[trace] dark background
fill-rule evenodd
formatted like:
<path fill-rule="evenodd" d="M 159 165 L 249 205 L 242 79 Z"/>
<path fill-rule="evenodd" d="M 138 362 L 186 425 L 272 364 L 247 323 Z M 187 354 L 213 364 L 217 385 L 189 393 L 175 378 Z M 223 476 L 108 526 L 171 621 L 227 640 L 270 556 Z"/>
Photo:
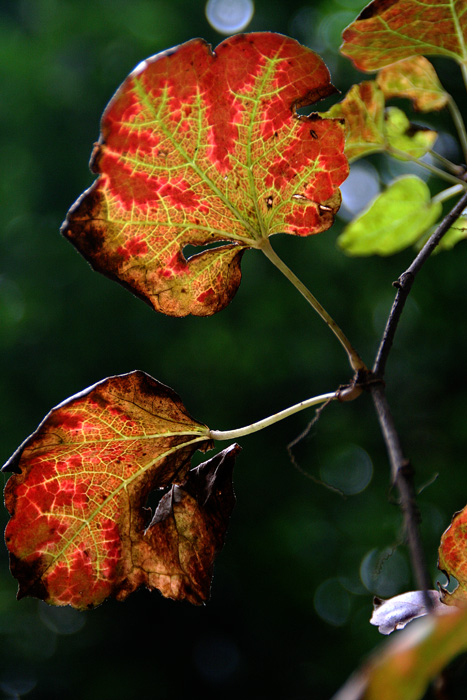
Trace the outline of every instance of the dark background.
<path fill-rule="evenodd" d="M 242 286 L 230 306 L 212 318 L 171 319 L 158 314 L 116 284 L 94 272 L 58 231 L 68 208 L 92 180 L 87 164 L 104 106 L 130 70 L 143 58 L 199 35 L 217 45 L 223 38 L 206 23 L 203 1 L 190 0 L 4 0 L 0 6 L 0 360 L 1 462 L 5 461 L 54 404 L 107 376 L 140 368 L 177 390 L 194 417 L 219 430 L 240 427 L 315 394 L 331 391 L 351 378 L 346 358 L 337 342 L 298 294 L 256 250 L 244 256 Z M 330 698 L 364 656 L 383 639 L 368 622 L 374 592 L 386 597 L 413 588 L 409 559 L 401 540 L 401 520 L 394 493 L 390 491 L 388 461 L 368 395 L 349 405 L 331 405 L 296 451 L 297 462 L 316 480 L 309 479 L 291 465 L 285 446 L 305 428 L 312 410 L 243 440 L 235 474 L 237 502 L 225 545 L 216 565 L 211 601 L 204 608 L 175 603 L 141 589 L 124 603 L 111 601 L 88 613 L 52 608 L 29 598 L 16 603 L 16 582 L 10 577 L 6 550 L 0 554 L 0 690 L 6 698 L 56 699 L 141 698 L 176 700 L 193 695 L 206 698 L 265 698 L 291 700 Z M 435 257 L 428 263 L 414 286 L 388 366 L 387 388 L 406 452 L 415 466 L 426 554 L 435 578 L 438 540 L 453 514 L 467 503 L 467 484 L 464 476 L 466 448 L 466 243 Z M 342 223 L 338 222 L 329 232 L 303 240 L 278 235 L 272 244 L 341 325 L 368 364 L 372 361 L 394 293 L 391 284 L 412 260 L 413 250 L 387 259 L 347 259 L 334 245 Z M 362 10 L 358 0 L 328 0 L 317 2 L 256 0 L 256 12 L 248 30 L 274 30 L 291 35 L 322 54 L 340 91 L 362 77 L 337 53 L 341 31 Z M 446 88 L 457 95 L 462 83 L 457 66 L 439 60 L 438 67 Z M 371 158 L 383 181 L 403 171 L 402 166 Z M 451 130 L 447 114 L 434 119 L 442 131 Z M 347 495 L 328 490 L 319 480 L 339 486 Z M 451 155 L 457 155 L 450 139 L 443 136 Z M 430 180 L 433 192 L 441 186 Z"/>

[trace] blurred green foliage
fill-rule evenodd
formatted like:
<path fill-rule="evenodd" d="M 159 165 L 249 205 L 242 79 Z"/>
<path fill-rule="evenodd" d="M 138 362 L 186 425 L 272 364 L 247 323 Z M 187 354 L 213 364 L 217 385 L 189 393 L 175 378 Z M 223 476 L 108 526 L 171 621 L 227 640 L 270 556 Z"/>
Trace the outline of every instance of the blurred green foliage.
<path fill-rule="evenodd" d="M 244 280 L 231 306 L 211 319 L 172 319 L 157 315 L 121 287 L 94 272 L 57 232 L 68 208 L 93 179 L 86 166 L 104 106 L 129 71 L 143 58 L 198 35 L 216 44 L 223 39 L 207 24 L 201 0 L 4 0 L 0 6 L 0 188 L 0 388 L 1 426 L 0 457 L 4 462 L 53 405 L 106 376 L 141 368 L 177 390 L 194 416 L 216 429 L 236 428 L 313 395 L 331 390 L 350 379 L 346 358 L 335 339 L 295 292 L 256 250 L 246 254 L 243 265 Z M 381 636 L 368 624 L 373 593 L 388 596 L 413 587 L 395 496 L 389 489 L 389 468 L 368 395 L 350 405 L 331 405 L 295 452 L 297 461 L 315 480 L 309 479 L 292 466 L 285 448 L 312 416 L 301 415 L 243 440 L 235 477 L 238 502 L 224 548 L 216 567 L 211 602 L 197 609 L 140 590 L 123 605 L 112 601 L 87 614 L 50 608 L 31 599 L 15 601 L 16 584 L 9 574 L 6 550 L 1 551 L 0 586 L 0 690 L 6 698 L 90 700 L 141 697 L 174 700 L 191 695 L 211 698 L 328 699 Z M 416 468 L 420 495 L 423 535 L 434 577 L 438 541 L 452 514 L 467 503 L 464 473 L 467 438 L 465 393 L 467 337 L 465 279 L 467 245 L 463 243 L 429 262 L 413 289 L 388 366 L 387 389 L 406 450 Z M 371 364 L 394 294 L 391 284 L 412 260 L 410 250 L 387 259 L 348 259 L 335 246 L 341 223 L 328 232 L 306 240 L 277 236 L 272 243 L 344 329 L 366 361 Z M 271 30 L 289 34 L 322 54 L 329 66 L 335 83 L 342 92 L 362 77 L 337 53 L 341 31 L 362 8 L 356 0 L 258 2 L 249 30 Z M 446 90 L 456 92 L 461 81 L 453 64 L 436 63 Z M 382 182 L 404 171 L 404 164 L 387 165 L 373 157 Z M 449 131 L 449 119 L 443 113 L 435 118 L 437 127 Z M 320 479 L 338 486 L 347 496 L 322 486 Z M 351 480 L 363 470 L 362 491 Z M 446 147 L 456 150 L 445 134 Z"/>

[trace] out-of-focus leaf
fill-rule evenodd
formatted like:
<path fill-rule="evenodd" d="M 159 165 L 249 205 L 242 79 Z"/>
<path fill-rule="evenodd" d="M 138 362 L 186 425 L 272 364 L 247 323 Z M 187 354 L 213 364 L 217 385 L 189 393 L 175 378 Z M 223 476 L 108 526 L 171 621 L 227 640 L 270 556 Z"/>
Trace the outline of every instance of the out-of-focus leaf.
<path fill-rule="evenodd" d="M 437 247 L 435 252 L 443 250 L 450 250 L 459 242 L 467 239 L 467 216 L 462 216 L 456 221 L 442 238 Z"/>
<path fill-rule="evenodd" d="M 385 104 L 384 95 L 375 81 L 366 81 L 352 86 L 343 100 L 333 106 L 321 116 L 345 119 L 345 133 L 346 139 L 345 152 L 349 160 L 351 161 L 375 152 L 384 151 L 386 144 L 384 133 L 384 108 Z"/>
<path fill-rule="evenodd" d="M 2 470 L 15 472 L 8 480 L 5 491 L 5 502 L 11 517 L 5 532 L 12 574 L 19 580 L 18 597 L 36 596 L 50 603 L 85 608 L 97 605 L 110 595 L 123 599 L 141 585 L 159 589 L 165 596 L 201 602 L 210 591 L 205 577 L 212 566 L 212 553 L 220 547 L 223 533 L 206 543 L 203 539 L 204 532 L 211 531 L 231 506 L 232 497 L 224 483 L 222 468 L 215 460 L 187 480 L 191 457 L 197 449 L 206 450 L 212 446 L 208 428 L 191 417 L 176 393 L 141 371 L 104 380 L 57 406 L 9 460 Z M 168 547 L 156 533 L 165 527 L 154 522 L 146 532 L 149 514 L 145 506 L 149 493 L 173 484 L 185 484 L 186 495 L 181 498 L 175 490 L 171 507 L 178 519 L 167 536 L 173 545 L 175 526 L 185 539 L 177 547 L 191 549 L 186 557 L 171 554 L 167 563 L 164 558 Z M 198 555 L 201 583 L 194 585 L 190 573 L 181 571 L 186 560 L 190 571 L 195 567 L 192 562 Z M 210 472 L 218 466 L 220 473 L 218 481 Z M 194 503 L 199 494 L 201 499 L 197 512 Z M 178 506 L 185 499 L 186 505 Z"/>
<path fill-rule="evenodd" d="M 405 153 L 415 158 L 419 158 L 426 154 L 434 145 L 437 138 L 437 133 L 430 129 L 412 125 L 404 112 L 396 107 L 388 107 L 385 112 L 385 133 L 389 146 Z M 403 160 L 403 155 L 399 157 Z"/>
<path fill-rule="evenodd" d="M 363 213 L 347 225 L 338 240 L 339 245 L 348 255 L 391 255 L 413 244 L 440 216 L 442 209 L 441 202 L 432 202 L 428 185 L 415 176 L 405 176 L 396 180 L 381 194 L 375 199 Z"/>
<path fill-rule="evenodd" d="M 403 629 L 408 623 L 417 618 L 425 615 L 431 612 L 436 612 L 439 614 L 453 610 L 440 602 L 440 593 L 436 590 L 431 590 L 423 591 L 419 590 L 404 593 L 387 600 L 383 600 L 379 598 L 374 597 L 374 610 L 371 618 L 370 623 L 378 627 L 379 631 L 383 634 L 389 634 L 398 629 Z M 429 607 L 427 603 L 427 597 L 429 601 Z"/>
<path fill-rule="evenodd" d="M 297 108 L 313 103 L 335 92 L 327 68 L 319 56 L 292 39 L 275 33 L 240 34 L 223 41 L 214 53 L 206 42 L 198 38 L 144 61 L 128 77 L 107 106 L 102 119 L 100 140 L 92 153 L 91 168 L 99 177 L 70 210 L 61 230 L 97 270 L 123 284 L 157 310 L 173 316 L 210 315 L 228 305 L 241 280 L 240 261 L 246 248 L 259 248 L 266 237 L 281 232 L 304 237 L 330 228 L 341 202 L 339 187 L 348 174 L 343 131 L 340 121 L 297 115 Z M 190 255 L 190 245 L 199 251 Z"/>
<path fill-rule="evenodd" d="M 467 608 L 467 505 L 463 510 L 455 514 L 450 525 L 442 535 L 438 555 L 438 566 L 446 575 L 448 579 L 452 576 L 457 580 L 458 585 L 451 594 L 446 589 L 441 588 L 442 599 L 444 603 Z"/>
<path fill-rule="evenodd" d="M 385 108 L 385 100 L 384 93 L 375 81 L 365 81 L 357 85 L 352 86 L 345 97 L 341 102 L 334 105 L 322 116 L 344 119 L 346 139 L 345 152 L 350 162 L 359 158 L 377 152 L 390 151 L 391 147 L 417 158 L 423 156 L 433 145 L 437 137 L 437 133 L 429 129 L 412 125 L 403 111 L 395 107 Z"/>
<path fill-rule="evenodd" d="M 440 110 L 446 106 L 449 100 L 449 95 L 444 91 L 433 66 L 424 56 L 415 56 L 400 61 L 384 68 L 377 74 L 377 83 L 387 99 L 393 97 L 404 97 L 412 100 L 414 108 L 421 112 L 427 112 Z"/>
<path fill-rule="evenodd" d="M 449 615 L 428 615 L 412 624 L 378 649 L 347 682 L 331 700 L 421 700 L 429 684 L 451 660 L 467 649 L 467 610 L 455 610 Z"/>
<path fill-rule="evenodd" d="M 435 0 L 426 0 L 422 4 L 416 0 L 373 0 L 360 14 L 357 19 L 344 30 L 343 35 L 344 42 L 341 48 L 343 55 L 350 57 L 359 70 L 370 71 L 377 70 L 405 58 L 422 55 L 439 55 L 449 57 L 461 63 L 467 62 L 467 0 L 453 0 L 442 4 Z"/>

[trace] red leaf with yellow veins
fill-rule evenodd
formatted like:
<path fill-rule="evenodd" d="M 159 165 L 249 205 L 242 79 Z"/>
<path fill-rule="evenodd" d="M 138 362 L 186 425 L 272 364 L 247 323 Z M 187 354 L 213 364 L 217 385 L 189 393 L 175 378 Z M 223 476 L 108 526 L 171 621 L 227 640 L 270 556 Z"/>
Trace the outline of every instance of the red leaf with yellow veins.
<path fill-rule="evenodd" d="M 377 76 L 377 83 L 383 92 L 386 98 L 397 97 L 404 97 L 412 100 L 414 108 L 418 111 L 427 112 L 440 110 L 448 104 L 449 96 L 444 90 L 432 65 L 423 55 L 405 59 L 382 69 Z"/>
<path fill-rule="evenodd" d="M 438 568 L 446 574 L 448 579 L 452 576 L 457 580 L 458 585 L 452 593 L 450 593 L 441 587 L 442 601 L 449 605 L 455 605 L 461 607 L 467 607 L 467 505 L 463 510 L 455 514 L 450 525 L 442 535 L 438 555 Z"/>
<path fill-rule="evenodd" d="M 122 599 L 142 584 L 152 588 L 159 586 L 152 575 L 159 556 L 161 570 L 165 565 L 156 536 L 144 534 L 149 519 L 145 505 L 150 491 L 186 481 L 192 455 L 197 449 L 206 450 L 212 446 L 208 428 L 191 418 L 176 393 L 139 370 L 129 374 L 108 378 L 64 402 L 51 411 L 37 429 L 20 447 L 4 467 L 3 471 L 14 471 L 5 488 L 5 503 L 11 517 L 5 532 L 12 574 L 19 580 L 18 597 L 36 596 L 50 603 L 84 608 L 96 606 L 111 595 Z M 151 571 L 146 570 L 144 563 L 153 546 Z M 166 581 L 163 593 L 169 596 L 171 590 Z M 172 569 L 165 567 L 166 575 L 170 579 Z"/>
<path fill-rule="evenodd" d="M 422 55 L 439 55 L 449 57 L 464 65 L 467 61 L 466 37 L 467 33 L 467 0 L 450 0 L 442 4 L 436 0 L 373 0 L 360 14 L 358 18 L 343 31 L 344 42 L 340 51 L 352 60 L 357 68 L 366 71 L 373 71 L 406 58 Z"/>
<path fill-rule="evenodd" d="M 279 232 L 305 236 L 328 229 L 340 204 L 339 186 L 348 175 L 342 125 L 336 120 L 298 116 L 296 108 L 311 104 L 335 92 L 326 67 L 318 55 L 293 40 L 273 32 L 232 36 L 220 44 L 215 52 L 200 38 L 144 61 L 127 78 L 108 105 L 102 119 L 100 140 L 93 152 L 91 167 L 100 176 L 71 209 L 61 231 L 97 270 L 123 284 L 157 310 L 173 316 L 214 314 L 231 302 L 241 280 L 241 256 L 247 248 L 260 248 L 265 238 Z M 189 246 L 203 249 L 190 256 Z"/>

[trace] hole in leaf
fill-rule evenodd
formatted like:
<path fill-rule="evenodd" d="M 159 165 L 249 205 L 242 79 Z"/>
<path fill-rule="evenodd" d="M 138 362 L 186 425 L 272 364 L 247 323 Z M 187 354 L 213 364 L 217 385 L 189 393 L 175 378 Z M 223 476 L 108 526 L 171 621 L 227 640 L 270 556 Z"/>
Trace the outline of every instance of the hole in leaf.
<path fill-rule="evenodd" d="M 215 241 L 215 242 L 197 246 L 195 245 L 189 244 L 184 247 L 182 252 L 186 260 L 190 258 L 194 255 L 213 249 L 226 245 L 227 241 Z"/>
<path fill-rule="evenodd" d="M 153 489 L 149 494 L 145 505 L 146 513 L 146 517 L 145 528 L 149 525 L 161 500 L 169 490 L 168 488 Z"/>

